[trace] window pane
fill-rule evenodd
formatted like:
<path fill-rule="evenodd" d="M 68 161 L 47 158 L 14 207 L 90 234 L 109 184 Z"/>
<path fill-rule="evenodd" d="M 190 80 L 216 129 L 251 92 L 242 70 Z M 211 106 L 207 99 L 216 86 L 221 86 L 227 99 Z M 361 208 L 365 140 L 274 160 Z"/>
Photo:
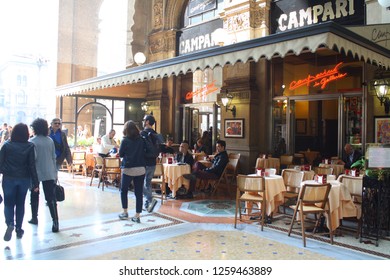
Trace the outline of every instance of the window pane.
<path fill-rule="evenodd" d="M 120 100 L 115 100 L 114 103 L 114 116 L 113 114 L 114 121 L 112 121 L 116 124 L 124 124 L 125 114 L 125 102 Z"/>

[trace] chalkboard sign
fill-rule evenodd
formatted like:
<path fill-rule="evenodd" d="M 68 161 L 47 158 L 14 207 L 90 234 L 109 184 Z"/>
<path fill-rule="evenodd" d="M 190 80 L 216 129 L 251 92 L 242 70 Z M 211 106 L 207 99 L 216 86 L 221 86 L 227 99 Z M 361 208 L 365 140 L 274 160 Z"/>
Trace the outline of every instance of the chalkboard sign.
<path fill-rule="evenodd" d="M 390 168 L 390 145 L 384 145 L 372 144 L 368 146 L 366 154 L 366 158 L 368 161 L 368 168 Z"/>

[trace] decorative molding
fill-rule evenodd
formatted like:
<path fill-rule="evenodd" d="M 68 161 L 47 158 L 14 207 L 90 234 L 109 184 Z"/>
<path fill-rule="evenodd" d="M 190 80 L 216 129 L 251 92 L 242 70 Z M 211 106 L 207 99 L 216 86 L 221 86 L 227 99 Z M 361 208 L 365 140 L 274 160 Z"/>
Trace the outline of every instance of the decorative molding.
<path fill-rule="evenodd" d="M 159 29 L 163 27 L 163 20 L 164 16 L 163 13 L 163 0 L 155 0 L 153 6 L 153 28 L 155 29 Z"/>

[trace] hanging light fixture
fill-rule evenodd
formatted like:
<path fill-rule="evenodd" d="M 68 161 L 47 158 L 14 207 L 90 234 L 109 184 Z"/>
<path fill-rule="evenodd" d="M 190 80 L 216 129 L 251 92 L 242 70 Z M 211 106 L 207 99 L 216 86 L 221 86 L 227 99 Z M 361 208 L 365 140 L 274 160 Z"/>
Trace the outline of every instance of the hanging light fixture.
<path fill-rule="evenodd" d="M 141 105 L 141 109 L 146 113 L 149 109 L 150 106 L 148 102 L 146 101 L 147 102 L 142 102 Z"/>
<path fill-rule="evenodd" d="M 228 90 L 226 90 L 226 92 L 222 95 L 221 100 L 222 103 L 226 110 L 226 113 L 228 110 L 232 111 L 233 116 L 235 119 L 236 115 L 236 106 L 234 105 L 230 109 L 230 107 L 233 97 L 232 95 L 228 93 Z"/>
<path fill-rule="evenodd" d="M 143 65 L 145 63 L 146 59 L 145 55 L 143 55 L 145 54 L 141 52 L 137 52 L 134 56 L 134 60 L 138 66 Z"/>
<path fill-rule="evenodd" d="M 381 106 L 383 105 L 385 109 L 385 113 L 388 114 L 389 114 L 390 108 L 390 98 L 386 95 L 388 94 L 390 89 L 390 85 L 388 81 L 386 79 L 382 78 L 375 80 L 373 85 L 375 90 L 376 95 L 380 102 Z"/>

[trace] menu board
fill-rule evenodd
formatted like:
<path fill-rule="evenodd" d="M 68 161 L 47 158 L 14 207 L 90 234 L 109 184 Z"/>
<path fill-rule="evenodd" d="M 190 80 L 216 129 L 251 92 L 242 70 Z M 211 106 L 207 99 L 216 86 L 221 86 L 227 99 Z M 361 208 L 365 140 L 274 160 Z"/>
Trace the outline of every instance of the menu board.
<path fill-rule="evenodd" d="M 390 168 L 390 147 L 383 147 L 377 146 L 375 147 L 368 147 L 366 155 L 366 159 L 368 159 L 368 168 Z"/>

